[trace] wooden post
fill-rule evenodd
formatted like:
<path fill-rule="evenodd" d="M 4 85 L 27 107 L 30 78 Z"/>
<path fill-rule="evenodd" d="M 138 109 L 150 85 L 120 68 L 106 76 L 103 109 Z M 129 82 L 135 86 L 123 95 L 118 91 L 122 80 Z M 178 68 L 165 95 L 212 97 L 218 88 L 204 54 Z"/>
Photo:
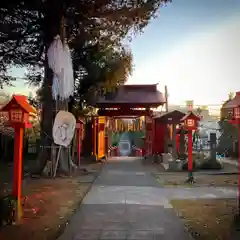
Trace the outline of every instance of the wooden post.
<path fill-rule="evenodd" d="M 174 122 L 172 125 L 172 156 L 175 161 L 177 159 L 177 155 L 176 142 L 176 125 Z"/>
<path fill-rule="evenodd" d="M 97 118 L 94 117 L 93 124 L 93 154 L 96 158 L 97 160 L 97 143 L 96 145 L 97 141 Z"/>
<path fill-rule="evenodd" d="M 16 220 L 18 221 L 20 220 L 22 215 L 21 202 L 21 195 L 22 175 L 22 160 L 23 140 L 23 127 L 15 127 L 14 130 L 14 159 L 13 186 L 12 194 L 13 196 L 17 201 L 17 209 L 16 214 L 17 212 Z"/>
<path fill-rule="evenodd" d="M 168 90 L 167 86 L 163 87 L 165 88 L 165 97 L 166 103 L 165 104 L 166 112 L 168 112 L 169 111 L 168 106 Z"/>
<path fill-rule="evenodd" d="M 238 127 L 237 125 L 238 129 L 238 214 L 240 217 L 240 121 L 238 121 Z"/>
<path fill-rule="evenodd" d="M 192 154 L 192 130 L 188 130 L 188 168 L 189 176 L 189 180 L 193 178 L 193 169 Z"/>

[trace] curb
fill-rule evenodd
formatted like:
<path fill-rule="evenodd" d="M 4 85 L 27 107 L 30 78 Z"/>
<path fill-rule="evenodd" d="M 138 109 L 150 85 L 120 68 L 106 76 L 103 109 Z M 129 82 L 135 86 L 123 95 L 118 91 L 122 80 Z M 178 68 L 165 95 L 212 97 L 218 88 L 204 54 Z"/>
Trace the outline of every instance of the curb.
<path fill-rule="evenodd" d="M 182 223 L 183 223 L 184 228 L 184 232 L 185 230 L 186 232 L 189 236 L 189 240 L 195 240 L 195 239 L 192 234 L 186 226 L 182 218 L 181 219 L 181 215 L 180 212 L 175 209 L 173 208 L 175 207 L 172 208 L 174 212 Z"/>
<path fill-rule="evenodd" d="M 70 222 L 72 218 L 76 213 L 79 208 L 80 208 L 83 201 L 86 196 L 91 189 L 94 184 L 95 183 L 97 179 L 100 175 L 102 173 L 103 165 L 102 165 L 100 169 L 95 176 L 94 180 L 91 183 L 86 191 L 83 195 L 82 199 L 79 202 L 74 210 L 75 211 L 72 211 L 70 215 L 66 217 L 66 221 L 59 226 L 58 230 L 51 239 L 58 240 L 64 232 L 66 227 L 67 227 L 68 223 Z"/>

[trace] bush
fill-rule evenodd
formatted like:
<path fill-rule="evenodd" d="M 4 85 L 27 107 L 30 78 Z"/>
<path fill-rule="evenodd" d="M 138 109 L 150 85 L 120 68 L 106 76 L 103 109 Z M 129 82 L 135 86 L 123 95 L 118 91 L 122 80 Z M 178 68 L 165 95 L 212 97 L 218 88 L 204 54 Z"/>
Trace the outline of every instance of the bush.
<path fill-rule="evenodd" d="M 5 225 L 12 225 L 15 219 L 16 204 L 16 200 L 13 197 L 9 196 L 0 196 L 0 228 L 4 226 Z"/>
<path fill-rule="evenodd" d="M 185 153 L 181 153 L 183 154 L 178 153 L 178 159 L 182 160 L 186 160 L 187 158 L 187 154 Z"/>
<path fill-rule="evenodd" d="M 182 166 L 182 170 L 187 171 L 188 169 L 188 161 L 184 161 L 184 162 Z M 198 168 L 198 164 L 194 159 L 193 161 L 193 171 L 196 171 Z"/>
<path fill-rule="evenodd" d="M 202 170 L 219 170 L 223 168 L 220 162 L 216 160 L 212 160 L 209 159 L 205 160 L 200 164 L 199 168 Z"/>

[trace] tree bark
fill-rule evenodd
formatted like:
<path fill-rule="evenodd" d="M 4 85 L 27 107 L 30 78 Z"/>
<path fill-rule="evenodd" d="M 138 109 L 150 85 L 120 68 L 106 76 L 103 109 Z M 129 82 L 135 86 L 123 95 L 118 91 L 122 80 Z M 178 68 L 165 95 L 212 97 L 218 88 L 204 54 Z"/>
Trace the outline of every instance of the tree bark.
<path fill-rule="evenodd" d="M 74 164 L 72 160 L 71 153 L 71 147 L 72 143 L 67 147 L 62 147 L 61 153 L 60 154 L 58 172 L 61 174 L 69 175 L 71 172 L 72 168 L 73 168 L 77 169 L 77 165 Z M 60 24 L 60 28 L 59 33 L 60 31 L 60 37 L 63 44 L 65 44 L 66 35 L 65 30 L 65 20 L 63 16 L 61 18 Z M 56 113 L 61 110 L 66 111 L 68 111 L 68 107 L 69 99 L 66 99 L 61 101 L 56 100 L 58 101 L 57 107 L 58 106 Z"/>
<path fill-rule="evenodd" d="M 43 85 L 43 95 L 42 110 L 40 127 L 41 127 L 40 143 L 41 147 L 40 146 L 40 151 L 37 162 L 37 167 L 33 170 L 33 174 L 41 174 L 43 171 L 47 163 L 51 158 L 51 146 L 53 141 L 52 140 L 52 131 L 53 121 L 50 120 L 53 119 L 53 110 L 52 89 L 52 85 L 53 73 L 51 69 L 48 67 L 47 57 L 45 60 L 45 73 Z"/>
<path fill-rule="evenodd" d="M 51 160 L 51 149 L 53 141 L 52 134 L 53 121 L 55 116 L 54 111 L 54 102 L 52 96 L 52 92 L 53 72 L 48 65 L 47 52 L 48 49 L 55 36 L 60 33 L 61 26 L 61 17 L 63 14 L 63 7 L 61 1 L 57 0 L 53 1 L 46 1 L 45 7 L 44 30 L 44 34 L 45 56 L 44 72 L 43 91 L 42 112 L 40 125 L 41 129 L 41 149 L 40 153 L 38 157 L 38 164 L 37 168 L 33 170 L 33 174 L 41 174 L 43 171 L 48 161 Z"/>

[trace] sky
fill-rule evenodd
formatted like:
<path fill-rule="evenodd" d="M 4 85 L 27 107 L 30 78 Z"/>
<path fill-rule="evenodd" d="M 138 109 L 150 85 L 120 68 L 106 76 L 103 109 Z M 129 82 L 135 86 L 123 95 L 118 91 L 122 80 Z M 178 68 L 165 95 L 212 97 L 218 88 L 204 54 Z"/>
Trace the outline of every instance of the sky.
<path fill-rule="evenodd" d="M 186 100 L 194 100 L 194 104 L 209 105 L 220 104 L 227 98 L 230 91 L 237 92 L 240 88 L 240 0 L 172 0 L 172 3 L 160 9 L 159 17 L 151 22 L 142 34 L 134 38 L 130 45 L 133 53 L 134 65 L 134 71 L 127 81 L 128 84 L 144 84 L 159 83 L 159 89 L 163 90 L 164 85 L 168 86 L 170 104 L 182 104 Z M 32 89 L 18 81 L 14 88 L 9 89 L 9 91 L 20 92 L 26 94 Z M 11 72 L 15 76 L 23 76 L 24 71 L 20 69 L 15 69 Z"/>
<path fill-rule="evenodd" d="M 194 100 L 194 103 L 206 105 L 220 104 L 227 98 L 230 91 L 240 91 L 240 0 L 174 0 L 167 7 L 163 7 L 160 11 L 159 17 L 148 26 L 143 35 L 134 39 L 131 45 L 134 59 L 134 70 L 133 75 L 129 78 L 128 83 L 134 84 L 159 83 L 160 89 L 167 84 L 169 93 L 169 102 L 175 104 L 181 104 L 186 100 Z"/>

